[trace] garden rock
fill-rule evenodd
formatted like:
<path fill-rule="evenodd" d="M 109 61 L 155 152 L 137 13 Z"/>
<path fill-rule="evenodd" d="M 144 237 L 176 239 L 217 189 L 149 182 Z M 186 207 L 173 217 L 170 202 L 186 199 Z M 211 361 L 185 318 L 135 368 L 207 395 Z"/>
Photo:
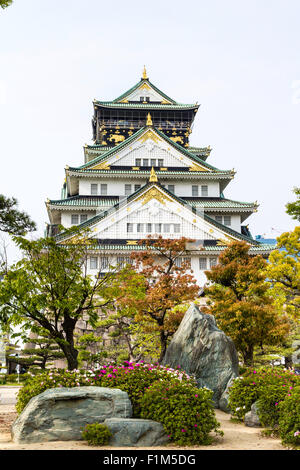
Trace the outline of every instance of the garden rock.
<path fill-rule="evenodd" d="M 234 344 L 231 339 L 226 336 L 224 332 L 217 328 L 214 317 L 210 315 L 202 313 L 195 304 L 191 304 L 170 343 L 163 360 L 163 365 L 168 365 L 173 368 L 180 366 L 187 374 L 195 376 L 199 387 L 207 387 L 213 391 L 213 399 L 215 407 L 219 407 L 219 402 L 230 380 L 238 376 L 238 357 Z"/>
<path fill-rule="evenodd" d="M 251 411 L 245 414 L 244 421 L 245 425 L 251 427 L 260 427 L 261 425 L 258 414 L 258 411 L 257 402 L 254 402 L 251 407 Z"/>
<path fill-rule="evenodd" d="M 85 387 L 63 388 L 64 387 L 49 389 L 33 398 L 29 402 L 12 426 L 12 437 L 14 442 L 19 443 L 30 443 L 46 441 L 58 441 L 81 440 L 81 436 L 82 428 L 87 424 L 98 422 L 103 422 L 108 418 L 114 417 L 121 418 L 130 418 L 132 415 L 132 406 L 127 393 L 118 389 L 111 389 L 102 387 L 90 386 Z"/>
<path fill-rule="evenodd" d="M 113 435 L 109 442 L 109 446 L 120 447 L 122 446 L 127 447 L 148 447 L 164 445 L 169 441 L 162 424 L 148 419 L 130 419 L 110 418 L 105 420 L 104 424 L 107 426 Z"/>
<path fill-rule="evenodd" d="M 292 347 L 294 350 L 292 356 L 292 363 L 293 365 L 298 364 L 296 365 L 300 364 L 300 340 L 296 340 L 292 343 Z"/>
<path fill-rule="evenodd" d="M 235 377 L 232 377 L 229 381 L 224 392 L 223 392 L 219 401 L 219 408 L 223 411 L 227 413 L 229 413 L 231 410 L 229 406 L 229 395 L 230 387 L 232 386 L 235 379 Z"/>

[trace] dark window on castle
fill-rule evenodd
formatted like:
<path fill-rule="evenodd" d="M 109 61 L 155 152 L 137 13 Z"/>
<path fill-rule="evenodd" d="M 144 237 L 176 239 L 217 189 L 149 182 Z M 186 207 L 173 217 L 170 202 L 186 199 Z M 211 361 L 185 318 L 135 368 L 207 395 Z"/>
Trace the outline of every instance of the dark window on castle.
<path fill-rule="evenodd" d="M 192 196 L 197 197 L 198 197 L 199 193 L 198 189 L 198 185 L 192 185 Z"/>

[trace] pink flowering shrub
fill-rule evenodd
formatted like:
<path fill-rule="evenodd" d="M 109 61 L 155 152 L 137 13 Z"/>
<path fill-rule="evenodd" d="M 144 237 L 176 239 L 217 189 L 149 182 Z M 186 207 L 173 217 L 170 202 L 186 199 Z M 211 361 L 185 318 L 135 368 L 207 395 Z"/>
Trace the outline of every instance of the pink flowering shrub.
<path fill-rule="evenodd" d="M 133 417 L 140 417 L 140 402 L 146 390 L 155 382 L 163 379 L 168 381 L 170 383 L 195 383 L 194 379 L 182 371 L 169 368 L 163 366 L 143 363 L 133 363 L 125 361 L 123 365 L 119 365 L 111 364 L 96 371 L 94 378 L 96 386 L 98 384 L 104 387 L 117 388 L 127 392 L 131 401 L 133 408 Z"/>
<path fill-rule="evenodd" d="M 179 445 L 206 445 L 212 442 L 211 430 L 223 436 L 223 432 L 218 429 L 220 425 L 216 420 L 213 406 L 212 397 L 213 392 L 206 388 L 198 389 L 194 384 L 187 382 L 170 382 L 165 379 L 156 382 L 147 389 L 140 402 L 141 412 L 141 418 L 150 419 L 162 423 L 167 434 L 171 441 Z"/>
<path fill-rule="evenodd" d="M 131 363 L 126 361 L 123 365 L 111 364 L 103 366 L 97 369 L 89 370 L 76 370 L 70 371 L 62 369 L 51 369 L 37 375 L 29 378 L 20 390 L 18 394 L 16 408 L 18 413 L 21 413 L 31 398 L 50 388 L 65 387 L 74 387 L 91 385 L 112 388 L 118 388 L 127 392 L 132 403 L 134 416 L 138 418 L 140 411 L 139 403 L 146 389 L 152 385 L 155 381 L 165 378 L 170 382 L 186 382 L 195 383 L 194 379 L 182 371 L 156 365 L 141 363 Z"/>
<path fill-rule="evenodd" d="M 300 384 L 300 376 L 295 374 L 292 370 L 286 370 L 276 367 L 265 367 L 257 369 L 250 368 L 242 376 L 236 379 L 230 389 L 229 396 L 229 405 L 233 416 L 243 420 L 245 415 L 249 411 L 253 403 L 257 401 L 258 411 L 260 421 L 263 426 L 268 426 L 274 429 L 278 426 L 280 404 L 285 398 L 291 394 L 295 386 Z"/>

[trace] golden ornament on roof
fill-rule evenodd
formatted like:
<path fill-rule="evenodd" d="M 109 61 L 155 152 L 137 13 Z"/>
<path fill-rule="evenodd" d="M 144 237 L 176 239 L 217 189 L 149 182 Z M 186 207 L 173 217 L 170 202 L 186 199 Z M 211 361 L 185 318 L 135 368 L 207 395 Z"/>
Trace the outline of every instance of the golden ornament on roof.
<path fill-rule="evenodd" d="M 147 118 L 146 124 L 147 126 L 151 126 L 153 125 L 151 115 L 152 114 L 148 113 Z"/>
<path fill-rule="evenodd" d="M 144 79 L 148 79 L 147 72 L 146 71 L 145 64 L 144 66 L 142 78 Z"/>
<path fill-rule="evenodd" d="M 157 182 L 158 180 L 158 179 L 153 166 L 152 167 L 150 175 L 149 182 Z"/>

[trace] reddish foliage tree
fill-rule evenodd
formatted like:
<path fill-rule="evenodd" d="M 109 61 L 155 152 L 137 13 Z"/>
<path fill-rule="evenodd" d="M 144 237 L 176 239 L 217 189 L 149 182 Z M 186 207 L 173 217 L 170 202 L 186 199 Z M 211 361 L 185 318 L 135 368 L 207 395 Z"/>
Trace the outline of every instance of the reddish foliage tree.
<path fill-rule="evenodd" d="M 160 350 L 159 363 L 163 359 L 167 347 L 168 339 L 174 334 L 182 319 L 184 313 L 173 309 L 178 305 L 196 298 L 200 289 L 190 270 L 190 261 L 186 247 L 187 243 L 193 241 L 184 237 L 175 240 L 169 239 L 164 239 L 161 235 L 154 239 L 148 238 L 139 241 L 139 244 L 147 248 L 142 251 L 137 251 L 132 254 L 133 266 L 140 275 L 144 278 L 145 286 L 145 295 L 141 298 L 128 297 L 128 301 L 136 310 L 135 320 L 143 322 L 148 319 L 155 329 L 156 327 L 160 340 Z"/>

